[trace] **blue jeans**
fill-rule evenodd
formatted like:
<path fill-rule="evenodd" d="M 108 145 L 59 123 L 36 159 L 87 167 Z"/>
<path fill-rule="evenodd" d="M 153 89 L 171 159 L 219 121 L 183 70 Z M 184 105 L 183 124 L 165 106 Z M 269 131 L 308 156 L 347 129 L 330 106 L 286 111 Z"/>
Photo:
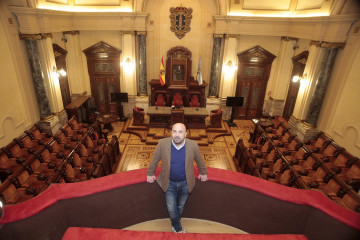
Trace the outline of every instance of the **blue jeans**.
<path fill-rule="evenodd" d="M 187 182 L 188 181 L 185 180 L 181 181 L 170 181 L 169 187 L 165 193 L 165 197 L 168 211 L 171 221 L 172 225 L 177 232 L 181 231 L 182 227 L 180 221 L 184 208 L 184 206 L 188 197 L 189 193 Z"/>

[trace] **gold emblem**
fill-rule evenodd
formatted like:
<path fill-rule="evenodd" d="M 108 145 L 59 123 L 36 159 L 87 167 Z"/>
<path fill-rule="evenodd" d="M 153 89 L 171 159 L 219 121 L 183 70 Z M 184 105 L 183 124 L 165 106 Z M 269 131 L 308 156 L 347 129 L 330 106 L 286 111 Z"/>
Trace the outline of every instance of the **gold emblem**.
<path fill-rule="evenodd" d="M 171 25 L 170 30 L 174 32 L 175 32 L 175 34 L 179 39 L 183 38 L 186 33 L 190 31 L 190 25 L 192 17 L 192 8 L 179 7 L 173 8 L 174 7 L 170 8 L 170 19 Z"/>

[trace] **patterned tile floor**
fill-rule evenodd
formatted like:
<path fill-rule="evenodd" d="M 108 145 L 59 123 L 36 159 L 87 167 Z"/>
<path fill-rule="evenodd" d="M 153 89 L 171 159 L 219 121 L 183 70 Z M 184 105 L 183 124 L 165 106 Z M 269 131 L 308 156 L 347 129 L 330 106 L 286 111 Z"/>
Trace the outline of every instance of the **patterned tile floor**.
<path fill-rule="evenodd" d="M 238 127 L 231 127 L 231 136 L 220 136 L 214 139 L 214 143 L 209 143 L 208 146 L 200 146 L 200 150 L 203 156 L 206 166 L 222 169 L 237 171 L 237 168 L 232 158 L 235 153 L 236 143 L 240 137 L 242 138 L 246 145 L 250 137 L 249 132 L 253 131 L 254 127 L 250 120 L 234 120 Z M 141 141 L 141 137 L 134 134 L 123 132 L 124 127 L 126 123 L 122 122 L 113 122 L 114 131 L 109 134 L 109 139 L 114 134 L 118 137 L 121 154 L 121 158 L 116 172 L 126 171 L 144 168 L 147 168 L 150 161 L 156 145 L 148 145 L 143 141 Z M 158 128 L 151 128 L 147 133 L 162 133 L 169 136 L 170 132 L 166 129 Z M 202 129 L 190 130 L 188 134 L 204 136 L 205 131 Z"/>

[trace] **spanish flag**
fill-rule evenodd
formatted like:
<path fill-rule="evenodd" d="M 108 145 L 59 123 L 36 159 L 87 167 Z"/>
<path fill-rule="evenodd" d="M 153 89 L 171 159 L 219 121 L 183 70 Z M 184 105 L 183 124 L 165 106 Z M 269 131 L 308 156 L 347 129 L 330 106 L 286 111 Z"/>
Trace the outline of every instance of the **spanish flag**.
<path fill-rule="evenodd" d="M 165 71 L 163 61 L 163 57 L 162 57 L 160 65 L 160 82 L 161 86 L 165 85 Z"/>

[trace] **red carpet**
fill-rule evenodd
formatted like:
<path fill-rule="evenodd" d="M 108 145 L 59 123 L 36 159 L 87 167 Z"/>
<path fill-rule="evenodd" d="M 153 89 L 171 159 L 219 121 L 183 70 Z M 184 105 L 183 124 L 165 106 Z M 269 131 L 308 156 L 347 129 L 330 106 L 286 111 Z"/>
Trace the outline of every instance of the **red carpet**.
<path fill-rule="evenodd" d="M 113 239 L 122 240 L 120 239 L 133 240 L 153 239 L 160 240 L 220 240 L 218 239 L 225 240 L 306 240 L 307 238 L 302 235 L 273 235 L 251 234 L 201 234 L 193 233 L 181 234 L 162 232 L 136 231 L 132 231 L 112 229 L 79 228 L 75 227 L 70 227 L 64 235 L 63 240 L 71 240 L 75 239 L 80 240 L 93 240 L 104 239 L 108 240 Z"/>

